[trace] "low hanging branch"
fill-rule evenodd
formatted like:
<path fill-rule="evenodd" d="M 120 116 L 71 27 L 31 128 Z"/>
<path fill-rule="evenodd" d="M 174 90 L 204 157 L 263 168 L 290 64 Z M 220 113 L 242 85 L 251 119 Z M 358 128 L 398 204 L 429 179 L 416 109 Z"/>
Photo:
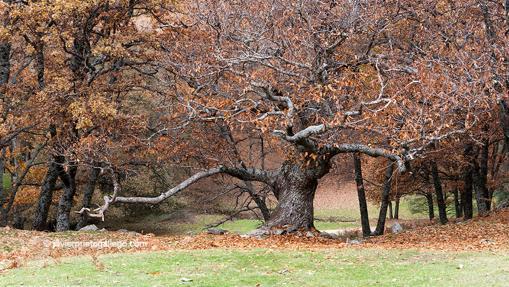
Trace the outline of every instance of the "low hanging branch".
<path fill-rule="evenodd" d="M 134 203 L 157 204 L 177 194 L 201 179 L 222 173 L 247 181 L 258 181 L 270 184 L 272 183 L 273 174 L 271 172 L 259 170 L 251 168 L 233 168 L 221 166 L 196 173 L 179 184 L 158 196 L 152 197 L 126 197 L 118 196 L 120 191 L 120 185 L 117 177 L 115 173 L 113 173 L 112 178 L 114 187 L 112 196 L 107 195 L 103 197 L 104 201 L 103 205 L 97 208 L 92 211 L 88 208 L 83 208 L 79 211 L 77 213 L 81 214 L 88 211 L 90 217 L 101 218 L 104 222 L 104 215 L 109 206 L 116 203 Z"/>

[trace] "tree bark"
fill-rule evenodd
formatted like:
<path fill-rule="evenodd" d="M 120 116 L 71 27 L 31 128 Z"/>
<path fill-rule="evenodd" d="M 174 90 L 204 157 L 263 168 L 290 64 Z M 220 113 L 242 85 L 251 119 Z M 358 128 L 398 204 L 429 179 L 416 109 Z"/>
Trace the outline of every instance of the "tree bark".
<path fill-rule="evenodd" d="M 442 188 L 441 181 L 439 176 L 438 169 L 437 165 L 435 161 L 431 161 L 431 169 L 434 186 L 435 191 L 437 199 L 437 207 L 438 205 L 440 223 L 442 224 L 446 224 L 448 222 L 446 210 L 446 205 Z"/>
<path fill-rule="evenodd" d="M 506 100 L 502 99 L 500 99 L 498 104 L 499 106 L 500 120 L 504 136 L 504 141 L 506 146 L 509 146 L 509 105 L 508 105 Z M 506 152 L 509 151 L 507 148 Z"/>
<path fill-rule="evenodd" d="M 61 172 L 60 177 L 64 185 L 64 191 L 59 201 L 56 220 L 56 231 L 66 231 L 70 229 L 70 213 L 72 206 L 74 196 L 76 192 L 76 181 L 75 181 L 77 170 L 77 165 L 72 165 L 67 172 Z"/>
<path fill-rule="evenodd" d="M 430 221 L 431 221 L 435 218 L 434 209 L 433 195 L 431 193 L 427 193 L 425 196 L 427 200 L 428 208 L 428 213 Z"/>
<path fill-rule="evenodd" d="M 361 220 L 362 232 L 364 237 L 367 237 L 371 235 L 371 231 L 369 219 L 368 209 L 363 181 L 362 169 L 362 165 L 360 155 L 356 153 L 353 154 L 355 173 L 355 179 L 357 187 L 359 205 Z"/>
<path fill-rule="evenodd" d="M 314 216 L 313 203 L 314 197 L 318 183 L 318 179 L 322 177 L 328 170 L 328 162 L 326 165 L 317 162 L 318 167 L 312 167 L 315 163 L 305 166 L 301 163 L 294 163 L 290 161 L 285 161 L 276 177 L 274 184 L 274 190 L 275 194 L 278 199 L 278 203 L 269 220 L 265 224 L 264 228 L 282 228 L 289 232 L 300 230 L 314 230 Z"/>
<path fill-rule="evenodd" d="M 53 160 L 50 164 L 43 183 L 41 189 L 32 227 L 36 230 L 41 231 L 46 229 L 46 223 L 48 216 L 49 208 L 51 204 L 53 193 L 58 177 L 63 170 L 64 156 L 55 156 Z"/>
<path fill-rule="evenodd" d="M 6 226 L 7 222 L 7 218 L 4 214 L 4 210 L 3 206 L 5 202 L 5 198 L 6 196 L 4 188 L 4 182 L 3 177 L 4 179 L 4 173 L 5 165 L 4 160 L 6 152 L 5 149 L 7 148 L 3 147 L 0 156 L 0 209 L 2 212 L 0 222 L 0 226 Z"/>
<path fill-rule="evenodd" d="M 84 189 L 84 192 L 82 202 L 82 207 L 84 208 L 88 208 L 90 207 L 92 198 L 96 185 L 100 172 L 100 168 L 92 167 L 90 171 L 87 183 Z M 88 224 L 88 220 L 89 218 L 87 213 L 82 213 L 80 217 L 79 221 L 77 225 L 77 229 L 79 229 L 87 225 Z"/>
<path fill-rule="evenodd" d="M 392 202 L 393 201 L 389 200 L 388 205 L 389 219 L 394 219 L 393 212 L 393 207 Z"/>
<path fill-rule="evenodd" d="M 472 200 L 473 194 L 473 171 L 474 167 L 471 165 L 472 161 L 473 153 L 473 148 L 472 144 L 469 144 L 465 147 L 464 156 L 468 164 L 465 171 L 464 180 L 464 190 L 463 194 L 464 208 L 464 219 L 471 219 L 473 216 L 473 204 Z"/>
<path fill-rule="evenodd" d="M 399 211 L 400 203 L 400 199 L 398 196 L 395 201 L 395 205 L 394 216 L 395 219 L 399 219 Z"/>
<path fill-rule="evenodd" d="M 478 211 L 479 215 L 484 216 L 490 211 L 489 192 L 487 185 L 488 162 L 489 150 L 487 141 L 485 141 L 480 152 L 479 165 L 474 157 L 472 157 L 473 175 L 473 185 L 475 189 Z"/>
<path fill-rule="evenodd" d="M 21 211 L 16 209 L 15 211 L 14 209 L 13 227 L 13 228 L 22 230 L 24 227 L 26 219 L 27 218 L 22 215 Z"/>
<path fill-rule="evenodd" d="M 386 170 L 382 195 L 381 204 L 377 225 L 375 230 L 373 233 L 375 236 L 384 234 L 385 229 L 385 225 L 390 194 L 392 182 L 393 167 L 394 163 L 392 160 Z"/>
<path fill-rule="evenodd" d="M 464 219 L 469 219 L 473 218 L 473 201 L 472 203 L 473 195 L 473 172 L 471 167 L 468 167 L 467 173 L 465 174 L 464 185 Z"/>
<path fill-rule="evenodd" d="M 458 188 L 454 188 L 453 193 L 454 197 L 455 209 L 456 218 L 461 218 L 463 215 L 462 208 L 459 197 L 459 192 Z"/>
<path fill-rule="evenodd" d="M 11 43 L 1 42 L 0 45 L 0 87 L 1 87 L 6 84 L 9 80 L 10 74 L 10 63 Z"/>

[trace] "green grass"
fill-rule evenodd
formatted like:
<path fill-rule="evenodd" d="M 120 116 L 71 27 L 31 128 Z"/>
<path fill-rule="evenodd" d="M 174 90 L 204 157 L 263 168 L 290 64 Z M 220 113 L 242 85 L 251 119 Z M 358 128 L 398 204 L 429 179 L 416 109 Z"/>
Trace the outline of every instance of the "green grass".
<path fill-rule="evenodd" d="M 168 228 L 168 234 L 197 234 L 203 232 L 208 224 L 218 222 L 225 216 L 210 214 L 201 214 L 196 216 L 193 223 L 177 223 L 165 226 L 161 226 L 161 228 Z M 264 221 L 253 219 L 238 219 L 234 220 L 228 221 L 216 227 L 227 230 L 231 233 L 244 234 L 256 229 L 262 225 Z M 315 225 L 318 230 L 338 229 L 359 227 L 361 223 L 357 222 L 324 221 L 315 221 Z"/>
<path fill-rule="evenodd" d="M 65 259 L 57 264 L 51 263 L 44 265 L 40 262 L 34 262 L 30 266 L 8 271 L 0 279 L 0 286 L 34 285 L 39 286 L 81 285 L 106 286 L 506 286 L 509 281 L 509 254 L 473 253 L 463 253 L 457 254 L 408 251 L 393 251 L 369 249 L 346 249 L 311 251 L 290 251 L 259 249 L 249 250 L 217 250 L 183 251 L 107 255 L 98 257 L 100 264 L 94 264 L 91 258 L 83 257 Z M 182 282 L 183 278 L 191 279 L 191 282 Z"/>
<path fill-rule="evenodd" d="M 154 233 L 160 235 L 180 235 L 184 234 L 193 235 L 204 231 L 207 226 L 219 222 L 226 217 L 225 215 L 213 214 L 200 214 L 193 216 L 187 222 L 180 220 L 175 221 L 167 214 L 158 214 L 143 217 L 131 222 L 122 222 L 113 224 L 113 229 L 124 228 L 129 230 L 133 230 Z M 315 209 L 315 227 L 319 230 L 333 230 L 360 227 L 360 215 L 358 207 L 350 207 L 338 209 Z M 259 227 L 263 222 L 255 219 L 236 219 L 238 220 L 229 221 L 217 227 L 227 230 L 232 233 L 245 234 Z M 400 205 L 400 219 L 408 220 L 426 218 L 427 215 L 417 214 L 411 214 L 409 206 L 408 199 L 402 198 Z M 369 214 L 373 222 L 376 222 L 379 211 L 379 207 L 371 204 L 368 204 Z M 107 230 L 111 227 L 106 226 Z"/>
<path fill-rule="evenodd" d="M 208 225 L 221 221 L 226 216 L 215 214 L 201 214 L 194 216 L 190 222 L 176 222 L 166 219 L 167 215 L 153 215 L 142 218 L 135 222 L 120 224 L 121 228 L 140 231 L 171 235 L 186 234 L 193 235 L 204 231 Z M 358 208 L 342 209 L 319 209 L 315 211 L 315 227 L 319 230 L 333 230 L 360 227 L 360 216 Z M 244 234 L 257 228 L 262 224 L 262 221 L 254 219 L 236 219 L 238 220 L 228 221 L 217 227 L 227 230 L 232 233 Z M 402 200 L 400 208 L 400 219 L 414 219 L 425 218 L 420 214 L 412 214 L 409 210 L 407 200 Z M 376 221 L 378 214 L 378 207 L 373 205 L 369 205 L 369 210 L 370 218 Z"/>
<path fill-rule="evenodd" d="M 261 226 L 263 222 L 259 220 L 243 219 L 238 219 L 240 220 L 229 221 L 219 226 L 219 228 L 221 228 L 229 231 L 234 233 L 243 234 L 247 233 L 256 229 Z"/>

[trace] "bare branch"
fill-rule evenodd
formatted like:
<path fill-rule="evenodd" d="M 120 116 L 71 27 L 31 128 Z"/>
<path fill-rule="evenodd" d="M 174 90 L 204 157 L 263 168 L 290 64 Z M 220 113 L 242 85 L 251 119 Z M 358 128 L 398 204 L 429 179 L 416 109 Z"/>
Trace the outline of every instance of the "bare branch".
<path fill-rule="evenodd" d="M 251 168 L 233 168 L 220 166 L 199 172 L 188 178 L 181 183 L 156 197 L 126 197 L 118 196 L 120 189 L 117 177 L 113 173 L 113 179 L 114 191 L 112 196 L 104 196 L 104 204 L 92 211 L 87 208 L 83 208 L 79 211 L 77 213 L 81 214 L 85 212 L 90 212 L 89 216 L 92 217 L 104 219 L 104 215 L 109 206 L 116 203 L 134 203 L 157 204 L 177 194 L 196 182 L 204 178 L 212 176 L 217 174 L 222 173 L 247 181 L 260 181 L 268 184 L 272 183 L 272 173 Z"/>
<path fill-rule="evenodd" d="M 365 154 L 374 157 L 384 157 L 390 159 L 398 164 L 398 168 L 400 172 L 405 172 L 406 168 L 404 159 L 400 156 L 396 154 L 380 148 L 373 148 L 365 145 L 359 144 L 342 144 L 338 145 L 330 146 L 326 146 L 322 149 L 324 153 L 328 153 L 334 155 L 342 153 L 352 153 L 357 152 Z"/>
<path fill-rule="evenodd" d="M 289 142 L 294 143 L 299 142 L 308 138 L 311 136 L 315 135 L 320 134 L 326 131 L 326 128 L 324 124 L 319 124 L 321 125 L 310 126 L 302 130 L 291 136 L 280 130 L 277 130 L 273 131 L 273 134 L 280 137 L 285 140 Z"/>

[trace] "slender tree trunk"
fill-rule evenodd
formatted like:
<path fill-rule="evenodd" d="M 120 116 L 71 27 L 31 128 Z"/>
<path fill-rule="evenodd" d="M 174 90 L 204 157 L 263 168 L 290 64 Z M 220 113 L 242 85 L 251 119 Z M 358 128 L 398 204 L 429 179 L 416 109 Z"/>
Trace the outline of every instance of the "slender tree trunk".
<path fill-rule="evenodd" d="M 484 192 L 485 186 L 483 182 L 482 176 L 480 172 L 480 169 L 476 161 L 474 160 L 473 164 L 472 173 L 472 185 L 475 192 L 476 199 L 478 211 L 479 216 L 485 216 L 488 212 L 488 208 L 486 204 L 486 201 L 484 197 Z"/>
<path fill-rule="evenodd" d="M 6 196 L 4 188 L 4 179 L 3 181 L 4 176 L 5 162 L 4 164 L 5 154 L 6 153 L 5 148 L 5 146 L 2 150 L 0 157 L 0 212 L 1 210 L 0 226 L 6 226 L 7 224 L 7 214 L 4 214 L 4 210 L 5 210 L 3 206 L 5 204 L 5 200 Z"/>
<path fill-rule="evenodd" d="M 433 195 L 431 193 L 427 193 L 425 196 L 427 200 L 428 208 L 428 212 L 430 221 L 432 221 L 435 217 L 434 210 L 434 206 Z"/>
<path fill-rule="evenodd" d="M 38 83 L 40 88 L 43 89 L 45 85 L 45 77 L 44 79 L 45 71 L 44 50 L 44 43 L 40 38 L 37 42 L 35 49 L 36 68 Z"/>
<path fill-rule="evenodd" d="M 47 218 L 53 195 L 53 191 L 55 188 L 56 182 L 60 173 L 64 171 L 63 170 L 64 156 L 56 156 L 50 164 L 43 183 L 41 189 L 33 223 L 32 224 L 33 229 L 41 231 L 46 229 L 46 224 Z"/>
<path fill-rule="evenodd" d="M 472 162 L 473 166 L 473 184 L 475 189 L 479 215 L 484 216 L 488 213 L 490 209 L 489 192 L 487 185 L 488 163 L 489 150 L 488 143 L 487 139 L 481 149 L 479 163 L 478 165 L 474 157 Z"/>
<path fill-rule="evenodd" d="M 388 203 L 389 219 L 394 219 L 393 211 L 393 207 L 392 202 L 390 199 Z"/>
<path fill-rule="evenodd" d="M 504 141 L 506 146 L 509 146 L 509 106 L 507 103 L 507 101 L 501 98 L 499 101 L 499 106 L 500 120 L 504 136 Z M 509 149 L 505 150 L 509 152 Z"/>
<path fill-rule="evenodd" d="M 66 231 L 70 229 L 70 213 L 72 206 L 74 196 L 76 192 L 76 183 L 75 179 L 77 171 L 77 166 L 73 165 L 74 166 L 69 167 L 69 171 L 61 173 L 60 177 L 64 185 L 64 192 L 60 198 L 57 212 L 56 225 L 56 231 Z"/>
<path fill-rule="evenodd" d="M 464 217 L 465 205 L 465 194 L 464 189 L 460 189 L 462 190 L 459 190 L 459 196 L 460 212 L 461 216 L 459 217 Z"/>
<path fill-rule="evenodd" d="M 0 214 L 1 218 L 0 219 L 0 227 L 4 227 L 7 226 L 8 222 L 8 217 L 9 213 L 7 212 L 6 211 L 6 210 L 2 208 Z"/>
<path fill-rule="evenodd" d="M 312 167 L 303 167 L 302 163 L 294 163 L 288 161 L 282 164 L 281 169 L 276 178 L 274 185 L 274 190 L 275 194 L 278 199 L 278 203 L 270 218 L 265 224 L 265 228 L 284 228 L 287 232 L 291 232 L 299 230 L 314 230 L 314 216 L 313 203 L 314 197 L 318 183 L 318 179 L 328 172 L 328 166 Z"/>
<path fill-rule="evenodd" d="M 446 224 L 448 222 L 446 210 L 446 205 L 442 188 L 441 181 L 439 176 L 438 169 L 437 165 L 435 161 L 431 161 L 432 178 L 433 178 L 434 187 L 437 199 L 437 207 L 438 205 L 440 223 L 442 224 Z"/>
<path fill-rule="evenodd" d="M 365 238 L 371 235 L 371 231 L 369 219 L 368 208 L 366 199 L 365 190 L 363 182 L 362 167 L 361 159 L 359 154 L 354 153 L 353 155 L 355 171 L 355 179 L 357 187 L 359 205 L 361 220 L 362 231 Z"/>
<path fill-rule="evenodd" d="M 82 202 L 82 207 L 85 208 L 89 208 L 91 204 L 92 197 L 96 186 L 97 180 L 99 176 L 101 170 L 99 168 L 93 167 L 92 167 L 90 171 L 87 183 L 84 189 L 84 192 Z M 77 225 L 77 229 L 79 229 L 87 225 L 88 223 L 88 216 L 86 212 L 85 212 L 81 214 L 81 216 Z"/>
<path fill-rule="evenodd" d="M 387 213 L 392 182 L 392 178 L 394 162 L 393 164 L 392 160 L 386 170 L 382 195 L 379 216 L 376 228 L 373 234 L 375 236 L 384 234 L 385 229 L 385 224 Z"/>
<path fill-rule="evenodd" d="M 264 220 L 264 221 L 268 221 L 270 218 L 270 211 L 266 204 L 265 199 L 258 195 L 254 186 L 251 181 L 244 181 L 244 185 L 250 196 L 260 210 L 261 213 Z"/>
<path fill-rule="evenodd" d="M 23 216 L 20 210 L 16 209 L 14 211 L 13 228 L 22 230 L 24 227 L 26 219 L 27 218 Z"/>
<path fill-rule="evenodd" d="M 469 219 L 473 218 L 473 201 L 472 203 L 473 195 L 473 172 L 471 167 L 467 167 L 467 173 L 465 174 L 464 183 L 464 219 Z"/>
<path fill-rule="evenodd" d="M 462 208 L 459 197 L 459 192 L 458 188 L 454 188 L 453 192 L 454 198 L 455 208 L 456 218 L 461 218 L 463 215 Z"/>
<path fill-rule="evenodd" d="M 9 79 L 10 75 L 10 62 L 11 44 L 7 42 L 0 42 L 0 98 L 5 99 L 3 92 L 4 86 L 8 84 Z M 5 167 L 5 161 L 6 147 L 2 147 L 2 152 L 0 162 L 0 207 L 2 217 L 0 222 L 0 226 L 5 226 L 7 223 L 7 213 L 3 210 L 3 205 L 5 202 L 6 194 L 6 190 L 4 190 L 4 184 L 3 179 Z M 2 118 L 3 121 L 5 121 L 7 113 L 4 112 Z"/>
<path fill-rule="evenodd" d="M 6 42 L 0 42 L 0 87 L 8 83 L 10 75 L 10 66 L 11 66 L 10 62 L 11 44 Z"/>
<path fill-rule="evenodd" d="M 401 198 L 397 197 L 395 202 L 395 206 L 394 217 L 395 219 L 399 219 L 399 211 L 400 203 L 400 199 Z"/>
<path fill-rule="evenodd" d="M 481 187 L 483 198 L 482 198 L 485 202 L 485 204 L 487 211 L 491 211 L 491 199 L 490 192 L 488 186 L 488 175 L 489 153 L 489 143 L 490 145 L 489 139 L 486 139 L 481 150 L 480 161 L 480 171 L 482 182 L 482 187 Z"/>
<path fill-rule="evenodd" d="M 464 154 L 466 161 L 467 159 L 468 165 L 465 170 L 464 181 L 464 190 L 463 194 L 464 208 L 464 219 L 471 219 L 473 216 L 473 204 L 472 200 L 473 196 L 473 171 L 474 167 L 471 165 L 472 161 L 473 153 L 473 148 L 472 144 L 468 144 L 465 149 Z"/>

